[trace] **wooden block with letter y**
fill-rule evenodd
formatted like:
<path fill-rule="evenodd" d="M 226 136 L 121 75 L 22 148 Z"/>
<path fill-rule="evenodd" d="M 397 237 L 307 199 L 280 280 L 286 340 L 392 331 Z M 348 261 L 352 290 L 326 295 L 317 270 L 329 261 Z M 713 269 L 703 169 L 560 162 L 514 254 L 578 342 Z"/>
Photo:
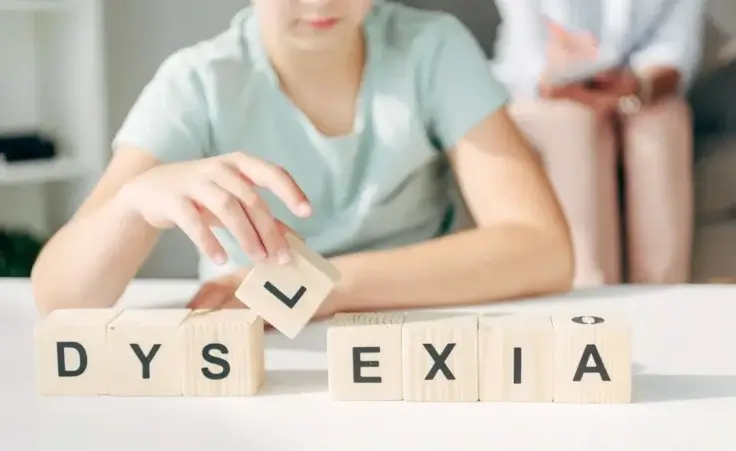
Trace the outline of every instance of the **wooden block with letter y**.
<path fill-rule="evenodd" d="M 554 402 L 567 403 L 629 403 L 631 399 L 632 382 L 631 365 L 631 336 L 629 327 L 624 318 L 614 315 L 570 315 L 552 315 L 555 340 Z"/>
<path fill-rule="evenodd" d="M 320 255 L 307 247 L 305 243 L 291 234 L 287 234 L 286 238 L 290 248 L 291 260 L 288 264 L 281 264 L 266 262 L 254 266 L 234 295 L 242 302 L 257 313 L 266 321 L 285 335 L 291 338 L 295 338 L 306 325 L 339 280 L 340 275 L 336 268 Z"/>
<path fill-rule="evenodd" d="M 361 400 L 384 401 L 399 400 L 403 399 L 402 376 L 402 333 L 403 313 L 343 313 L 335 315 L 329 325 L 327 336 L 328 374 L 329 390 L 333 400 Z"/>
<path fill-rule="evenodd" d="M 125 310 L 108 326 L 106 352 L 109 388 L 109 394 L 116 396 L 182 396 L 182 372 L 184 353 L 184 341 L 179 328 L 191 311 L 187 309 L 141 309 L 139 310 Z"/>
<path fill-rule="evenodd" d="M 35 331 L 37 390 L 43 395 L 93 396 L 105 394 L 107 390 L 105 364 L 105 347 L 107 326 L 121 311 L 101 308 L 99 309 L 63 309 L 52 312 L 35 326 Z"/>
<path fill-rule="evenodd" d="M 553 402 L 553 357 L 554 338 L 551 318 L 546 315 L 517 313 L 508 315 L 482 315 L 479 320 L 479 362 L 480 366 L 479 393 L 479 401 Z"/>
<path fill-rule="evenodd" d="M 478 401 L 478 316 L 474 314 L 455 313 L 410 312 L 405 316 L 402 334 L 403 393 L 405 401 Z"/>
<path fill-rule="evenodd" d="M 265 373 L 264 360 L 264 322 L 252 310 L 236 308 L 217 310 L 195 310 L 184 322 L 181 327 L 185 347 L 183 367 L 183 396 L 248 396 L 256 394 L 262 385 Z"/>

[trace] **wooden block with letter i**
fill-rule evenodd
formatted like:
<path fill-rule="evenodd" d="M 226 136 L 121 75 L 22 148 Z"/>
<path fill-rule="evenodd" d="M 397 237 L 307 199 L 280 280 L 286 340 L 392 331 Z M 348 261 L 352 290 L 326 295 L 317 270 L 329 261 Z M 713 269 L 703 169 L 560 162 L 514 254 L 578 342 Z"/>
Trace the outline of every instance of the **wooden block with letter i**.
<path fill-rule="evenodd" d="M 287 264 L 266 262 L 255 265 L 238 289 L 235 294 L 238 299 L 286 336 L 293 338 L 304 328 L 339 280 L 340 275 L 336 268 L 320 255 L 307 247 L 305 243 L 291 234 L 287 234 L 286 238 L 290 248 L 291 261 Z"/>
<path fill-rule="evenodd" d="M 106 347 L 106 352 L 109 388 L 109 394 L 115 396 L 182 396 L 182 371 L 184 355 L 184 342 L 180 329 L 181 325 L 190 313 L 190 309 L 140 309 L 138 310 L 125 310 L 113 321 L 109 324 Z"/>
<path fill-rule="evenodd" d="M 410 312 L 405 316 L 402 331 L 402 343 L 403 391 L 405 401 L 478 401 L 478 316 L 474 314 L 460 313 L 450 313 Z"/>
<path fill-rule="evenodd" d="M 552 315 L 555 340 L 554 401 L 565 403 L 629 403 L 631 399 L 632 382 L 631 365 L 631 336 L 629 327 L 623 317 L 614 315 L 570 315 Z"/>
<path fill-rule="evenodd" d="M 401 400 L 403 396 L 402 377 L 402 333 L 403 313 L 343 313 L 335 315 L 329 325 L 327 336 L 328 374 L 329 390 L 333 400 L 361 400 L 384 401 Z"/>
<path fill-rule="evenodd" d="M 63 309 L 52 312 L 37 324 L 34 331 L 35 337 L 36 378 L 38 392 L 43 395 L 93 396 L 105 394 L 107 389 L 104 357 L 107 326 L 121 311 L 101 308 L 99 309 Z"/>
<path fill-rule="evenodd" d="M 264 321 L 251 310 L 238 308 L 217 310 L 195 310 L 184 322 L 181 327 L 185 349 L 183 365 L 183 396 L 248 396 L 256 394 L 262 386 L 265 374 L 264 359 Z"/>
<path fill-rule="evenodd" d="M 554 361 L 553 348 L 553 330 L 550 316 L 518 313 L 507 315 L 482 315 L 479 320 L 479 401 L 553 402 L 553 365 Z"/>

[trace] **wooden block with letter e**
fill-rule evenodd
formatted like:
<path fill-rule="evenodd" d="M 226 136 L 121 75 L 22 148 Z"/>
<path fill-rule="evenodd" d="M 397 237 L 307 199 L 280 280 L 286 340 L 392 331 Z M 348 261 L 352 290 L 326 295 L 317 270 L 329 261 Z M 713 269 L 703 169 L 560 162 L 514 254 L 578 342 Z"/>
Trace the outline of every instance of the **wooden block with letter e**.
<path fill-rule="evenodd" d="M 256 394 L 262 385 L 265 373 L 263 336 L 264 332 L 264 321 L 251 310 L 239 309 L 194 310 L 182 324 L 181 329 L 185 348 L 183 366 L 183 396 L 248 396 Z"/>
<path fill-rule="evenodd" d="M 138 310 L 125 310 L 108 325 L 106 352 L 109 388 L 109 394 L 116 396 L 182 396 L 182 372 L 184 357 L 184 340 L 180 330 L 181 325 L 192 311 L 188 309 L 142 309 Z"/>
<path fill-rule="evenodd" d="M 381 401 L 401 400 L 403 396 L 402 377 L 402 333 L 403 313 L 344 313 L 335 315 L 329 325 L 327 336 L 328 374 L 329 390 L 333 400 L 364 400 Z"/>
<path fill-rule="evenodd" d="M 553 348 L 554 338 L 551 317 L 544 315 L 516 313 L 507 315 L 482 315 L 479 320 L 479 401 L 553 402 L 553 365 L 554 361 Z"/>
<path fill-rule="evenodd" d="M 631 401 L 632 380 L 631 367 L 631 336 L 629 327 L 624 318 L 616 315 L 569 315 L 552 315 L 555 340 L 554 401 L 565 403 L 627 403 Z"/>
<path fill-rule="evenodd" d="M 105 394 L 107 390 L 105 364 L 105 347 L 107 326 L 121 311 L 101 308 L 91 309 L 57 310 L 49 314 L 36 325 L 34 332 L 35 337 L 36 379 L 38 393 L 45 395 L 95 396 Z"/>
<path fill-rule="evenodd" d="M 340 275 L 336 268 L 320 255 L 307 247 L 305 243 L 291 234 L 287 234 L 286 238 L 290 247 L 291 261 L 287 264 L 282 264 L 267 262 L 255 265 L 236 292 L 236 297 L 247 306 L 259 314 L 262 318 L 288 337 L 293 338 L 304 328 L 339 280 Z"/>
<path fill-rule="evenodd" d="M 403 392 L 405 401 L 478 401 L 478 316 L 474 314 L 460 313 L 450 313 L 410 312 L 405 316 L 402 331 L 402 344 Z"/>

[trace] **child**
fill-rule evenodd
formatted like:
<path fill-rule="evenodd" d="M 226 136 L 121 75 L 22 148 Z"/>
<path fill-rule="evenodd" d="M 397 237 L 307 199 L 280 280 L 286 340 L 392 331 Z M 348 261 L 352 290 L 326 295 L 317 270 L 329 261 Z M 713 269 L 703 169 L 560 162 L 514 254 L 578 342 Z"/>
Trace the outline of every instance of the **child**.
<path fill-rule="evenodd" d="M 376 0 L 256 0 L 238 14 L 227 31 L 207 41 L 178 51 L 166 60 L 140 96 L 114 140 L 115 153 L 102 179 L 72 220 L 51 239 L 37 261 L 32 276 L 37 301 L 42 313 L 59 308 L 113 306 L 150 252 L 161 230 L 178 226 L 201 251 L 200 277 L 206 285 L 189 305 L 195 307 L 235 306 L 232 295 L 252 264 L 267 259 L 284 262 L 284 231 L 294 229 L 312 248 L 329 258 L 344 275 L 316 318 L 342 311 L 401 309 L 462 305 L 565 290 L 570 286 L 573 263 L 567 224 L 543 170 L 505 112 L 506 93 L 490 74 L 485 56 L 467 29 L 451 16 Z M 452 234 L 451 184 L 453 178 L 477 226 Z"/>

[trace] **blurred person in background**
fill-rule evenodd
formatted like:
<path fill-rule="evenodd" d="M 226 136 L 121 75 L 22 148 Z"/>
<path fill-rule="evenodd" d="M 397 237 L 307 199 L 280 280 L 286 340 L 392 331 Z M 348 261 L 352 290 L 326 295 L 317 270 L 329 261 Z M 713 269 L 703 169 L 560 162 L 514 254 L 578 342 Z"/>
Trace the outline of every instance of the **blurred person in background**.
<path fill-rule="evenodd" d="M 692 119 L 684 96 L 700 63 L 705 0 L 496 0 L 502 18 L 492 70 L 507 87 L 513 98 L 511 114 L 541 155 L 573 230 L 576 264 L 576 287 L 621 283 L 625 277 L 623 268 L 627 267 L 629 283 L 679 283 L 689 281 L 692 249 Z M 550 75 L 574 66 L 599 61 L 618 61 L 614 66 L 580 82 L 552 84 Z M 619 193 L 625 206 L 619 208 Z"/>

